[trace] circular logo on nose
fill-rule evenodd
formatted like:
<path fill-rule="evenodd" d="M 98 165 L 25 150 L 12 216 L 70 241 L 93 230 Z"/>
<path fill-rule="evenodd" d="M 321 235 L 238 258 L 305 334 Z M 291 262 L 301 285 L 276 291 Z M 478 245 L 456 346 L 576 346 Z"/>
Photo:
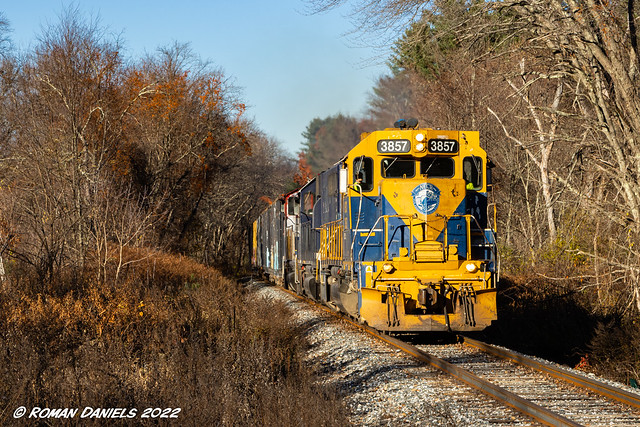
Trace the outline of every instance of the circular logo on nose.
<path fill-rule="evenodd" d="M 440 190 L 435 185 L 428 183 L 422 183 L 414 188 L 412 191 L 412 196 L 414 205 L 418 212 L 425 214 L 431 214 L 435 212 L 439 206 Z"/>

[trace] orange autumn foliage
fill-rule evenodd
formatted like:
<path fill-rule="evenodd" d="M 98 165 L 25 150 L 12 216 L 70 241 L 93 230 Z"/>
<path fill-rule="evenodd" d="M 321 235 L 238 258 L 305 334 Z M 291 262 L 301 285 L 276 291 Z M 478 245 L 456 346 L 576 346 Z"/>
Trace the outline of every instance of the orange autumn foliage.
<path fill-rule="evenodd" d="M 294 176 L 294 181 L 297 185 L 301 186 L 306 184 L 314 176 L 310 167 L 307 162 L 306 157 L 304 152 L 300 152 L 299 155 L 298 170 Z"/>

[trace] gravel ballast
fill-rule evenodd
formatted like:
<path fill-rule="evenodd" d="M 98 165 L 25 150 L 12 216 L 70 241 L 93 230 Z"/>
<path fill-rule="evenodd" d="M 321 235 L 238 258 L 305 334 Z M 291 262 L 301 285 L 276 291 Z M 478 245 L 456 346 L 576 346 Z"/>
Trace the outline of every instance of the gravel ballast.
<path fill-rule="evenodd" d="M 303 302 L 275 287 L 259 282 L 254 282 L 255 291 L 264 298 L 284 301 L 295 314 L 295 322 L 302 328 L 310 345 L 306 360 L 317 372 L 321 382 L 336 390 L 343 398 L 353 425 L 373 426 L 394 425 L 455 426 L 460 425 L 537 425 L 534 421 L 522 416 L 519 412 L 494 401 L 436 369 L 422 364 L 411 357 L 377 340 L 365 332 L 346 322 L 337 319 L 327 312 Z"/>

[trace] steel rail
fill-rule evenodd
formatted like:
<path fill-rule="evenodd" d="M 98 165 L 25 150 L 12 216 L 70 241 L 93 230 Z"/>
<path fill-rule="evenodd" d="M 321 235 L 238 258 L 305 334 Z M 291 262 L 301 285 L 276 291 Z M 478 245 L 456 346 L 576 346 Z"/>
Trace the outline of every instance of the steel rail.
<path fill-rule="evenodd" d="M 301 300 L 310 303 L 316 307 L 330 313 L 381 340 L 397 348 L 423 362 L 443 371 L 453 377 L 492 398 L 499 401 L 544 424 L 552 426 L 579 426 L 581 425 L 563 416 L 523 398 L 495 384 L 489 382 L 464 369 L 429 354 L 412 345 L 390 336 L 379 332 L 370 326 L 358 323 L 336 311 L 315 301 L 299 295 L 285 288 L 279 287 L 284 291 Z"/>
<path fill-rule="evenodd" d="M 529 367 L 533 369 L 547 373 L 553 377 L 589 390 L 606 397 L 636 408 L 640 408 L 640 395 L 635 394 L 612 386 L 596 379 L 590 378 L 579 373 L 572 372 L 564 368 L 536 360 L 530 357 L 505 349 L 501 348 L 476 340 L 460 335 L 464 344 L 474 347 L 500 358 L 510 360 L 521 365 Z"/>
<path fill-rule="evenodd" d="M 441 370 L 453 377 L 465 383 L 475 389 L 501 402 L 542 423 L 553 426 L 579 426 L 581 425 L 565 417 L 521 397 L 497 385 L 487 381 L 466 370 L 437 357 L 431 355 L 413 346 L 386 334 L 382 334 L 369 326 L 355 324 L 360 328 L 379 339 L 411 355 L 417 359 Z"/>

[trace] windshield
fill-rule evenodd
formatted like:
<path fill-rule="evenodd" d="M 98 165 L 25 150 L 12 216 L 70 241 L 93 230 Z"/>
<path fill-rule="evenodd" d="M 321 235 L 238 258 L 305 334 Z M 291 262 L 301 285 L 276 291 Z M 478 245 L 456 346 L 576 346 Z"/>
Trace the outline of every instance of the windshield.
<path fill-rule="evenodd" d="M 437 157 L 427 157 L 421 160 L 420 165 L 420 171 L 421 175 L 426 175 L 429 177 L 443 177 L 449 178 L 454 176 L 455 166 L 454 159 L 447 157 Z"/>
<path fill-rule="evenodd" d="M 396 157 L 397 158 L 386 158 L 382 160 L 382 173 L 383 177 L 388 178 L 410 178 L 415 176 L 415 161 L 411 159 L 411 160 L 404 159 L 402 160 Z"/>

